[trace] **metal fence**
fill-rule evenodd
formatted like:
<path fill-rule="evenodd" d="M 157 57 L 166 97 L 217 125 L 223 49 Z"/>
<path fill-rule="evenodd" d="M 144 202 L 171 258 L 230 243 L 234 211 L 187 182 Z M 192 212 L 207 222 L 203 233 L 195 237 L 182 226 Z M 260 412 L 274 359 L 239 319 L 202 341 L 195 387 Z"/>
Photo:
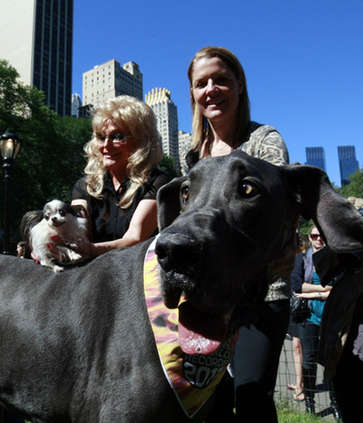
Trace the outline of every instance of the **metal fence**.
<path fill-rule="evenodd" d="M 305 401 L 294 401 L 293 398 L 294 391 L 288 389 L 288 384 L 295 384 L 296 378 L 293 355 L 293 349 L 292 340 L 287 334 L 281 353 L 274 397 L 276 402 L 281 401 L 287 401 L 289 406 L 302 412 L 305 412 Z M 315 408 L 316 414 L 323 418 L 326 421 L 335 421 L 330 408 L 330 401 L 328 384 L 324 379 L 322 366 L 318 365 L 316 384 L 315 403 Z"/>

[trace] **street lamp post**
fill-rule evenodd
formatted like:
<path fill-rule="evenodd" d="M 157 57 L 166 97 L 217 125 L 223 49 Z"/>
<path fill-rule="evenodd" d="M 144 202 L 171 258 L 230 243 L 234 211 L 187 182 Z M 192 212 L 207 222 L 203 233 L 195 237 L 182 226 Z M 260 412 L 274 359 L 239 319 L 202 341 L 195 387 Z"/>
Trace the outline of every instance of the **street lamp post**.
<path fill-rule="evenodd" d="M 16 158 L 20 151 L 22 140 L 14 133 L 6 131 L 0 138 L 0 147 L 1 153 L 3 160 L 3 165 L 5 177 L 5 198 L 4 221 L 4 249 L 3 254 L 10 255 L 10 203 L 11 177 L 11 173 L 14 162 Z"/>

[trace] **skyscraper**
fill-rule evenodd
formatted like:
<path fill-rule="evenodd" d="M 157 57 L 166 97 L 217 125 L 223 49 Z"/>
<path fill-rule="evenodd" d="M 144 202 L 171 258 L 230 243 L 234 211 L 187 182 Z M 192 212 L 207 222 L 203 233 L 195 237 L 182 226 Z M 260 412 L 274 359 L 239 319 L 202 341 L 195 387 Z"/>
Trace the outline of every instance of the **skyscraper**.
<path fill-rule="evenodd" d="M 139 65 L 133 62 L 125 63 L 122 68 L 120 63 L 114 59 L 96 66 L 92 69 L 83 73 L 83 106 L 94 105 L 108 98 L 112 98 L 124 94 L 132 96 L 137 98 L 143 101 L 143 76 L 139 69 Z"/>
<path fill-rule="evenodd" d="M 350 183 L 348 176 L 354 173 L 359 168 L 359 164 L 356 159 L 355 148 L 354 146 L 338 146 L 338 151 L 339 161 L 341 180 L 341 185 L 346 185 Z"/>
<path fill-rule="evenodd" d="M 72 103 L 71 112 L 71 116 L 76 118 L 80 117 L 80 110 L 79 110 L 82 106 L 80 95 L 76 93 L 75 92 L 72 96 L 71 105 Z"/>
<path fill-rule="evenodd" d="M 306 156 L 307 160 L 305 164 L 318 167 L 323 170 L 326 171 L 325 164 L 325 158 L 324 149 L 321 147 L 306 147 Z"/>
<path fill-rule="evenodd" d="M 0 28 L 0 57 L 8 61 L 20 74 L 20 80 L 27 85 L 33 85 L 44 92 L 46 97 L 46 103 L 61 116 L 71 115 L 72 69 L 73 17 L 73 0 L 0 0 L 0 15 L 3 19 Z"/>
<path fill-rule="evenodd" d="M 157 120 L 157 127 L 162 139 L 163 152 L 175 160 L 175 168 L 178 172 L 180 167 L 179 160 L 178 133 L 178 122 L 177 107 L 171 99 L 171 92 L 163 88 L 152 89 L 152 91 L 145 95 L 145 101 L 153 110 Z"/>

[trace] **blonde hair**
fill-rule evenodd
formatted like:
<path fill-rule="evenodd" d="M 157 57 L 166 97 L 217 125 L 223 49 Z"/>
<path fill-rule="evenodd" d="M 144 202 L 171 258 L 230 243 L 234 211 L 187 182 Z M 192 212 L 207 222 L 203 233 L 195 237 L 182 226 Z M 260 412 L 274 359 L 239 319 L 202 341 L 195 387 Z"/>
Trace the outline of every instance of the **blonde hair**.
<path fill-rule="evenodd" d="M 310 227 L 308 235 L 310 236 L 312 231 L 316 228 L 317 229 L 318 229 L 316 225 L 314 225 Z"/>
<path fill-rule="evenodd" d="M 111 121 L 119 128 L 127 127 L 128 132 L 132 139 L 132 143 L 135 151 L 130 155 L 126 169 L 127 175 L 131 182 L 126 192 L 121 199 L 118 206 L 125 209 L 131 206 L 136 190 L 145 183 L 151 171 L 160 161 L 162 157 L 162 150 L 156 124 L 155 116 L 151 108 L 145 103 L 131 96 L 123 95 L 118 97 L 106 100 L 95 108 L 93 112 L 93 122 L 92 120 L 93 134 L 91 140 L 85 145 L 84 150 L 87 155 L 88 161 L 85 168 L 87 191 L 90 195 L 98 199 L 102 199 L 102 194 L 104 187 L 104 177 L 108 171 L 103 165 L 102 156 L 98 148 L 97 132 L 101 132 L 102 128 L 106 122 Z"/>
<path fill-rule="evenodd" d="M 225 48 L 209 46 L 203 48 L 196 53 L 188 68 L 188 75 L 190 86 L 190 95 L 193 118 L 193 134 L 191 144 L 191 146 L 194 151 L 200 151 L 205 140 L 208 134 L 208 121 L 201 113 L 196 105 L 192 91 L 192 85 L 193 81 L 192 76 L 195 64 L 199 59 L 206 58 L 208 59 L 216 57 L 223 61 L 226 65 L 233 73 L 237 81 L 241 78 L 243 86 L 242 90 L 239 96 L 239 101 L 237 113 L 238 124 L 235 139 L 242 140 L 247 136 L 247 129 L 250 122 L 250 103 L 247 89 L 247 85 L 245 73 L 241 64 L 237 57 L 229 50 Z"/>

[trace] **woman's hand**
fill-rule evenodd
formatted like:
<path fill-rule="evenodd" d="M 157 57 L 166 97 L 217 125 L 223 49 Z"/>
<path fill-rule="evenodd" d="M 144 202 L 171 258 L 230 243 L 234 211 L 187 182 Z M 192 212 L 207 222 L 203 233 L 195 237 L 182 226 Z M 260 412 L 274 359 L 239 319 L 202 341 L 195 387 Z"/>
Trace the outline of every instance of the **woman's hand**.
<path fill-rule="evenodd" d="M 47 246 L 51 254 L 60 262 L 66 263 L 72 261 L 71 255 L 67 253 L 64 249 L 60 250 L 57 246 L 62 246 L 80 255 L 84 259 L 92 257 L 95 255 L 94 250 L 94 245 L 89 239 L 85 237 L 79 240 L 79 243 L 67 243 L 67 241 L 62 238 L 58 236 L 52 236 L 51 238 L 54 243 L 49 243 Z"/>

